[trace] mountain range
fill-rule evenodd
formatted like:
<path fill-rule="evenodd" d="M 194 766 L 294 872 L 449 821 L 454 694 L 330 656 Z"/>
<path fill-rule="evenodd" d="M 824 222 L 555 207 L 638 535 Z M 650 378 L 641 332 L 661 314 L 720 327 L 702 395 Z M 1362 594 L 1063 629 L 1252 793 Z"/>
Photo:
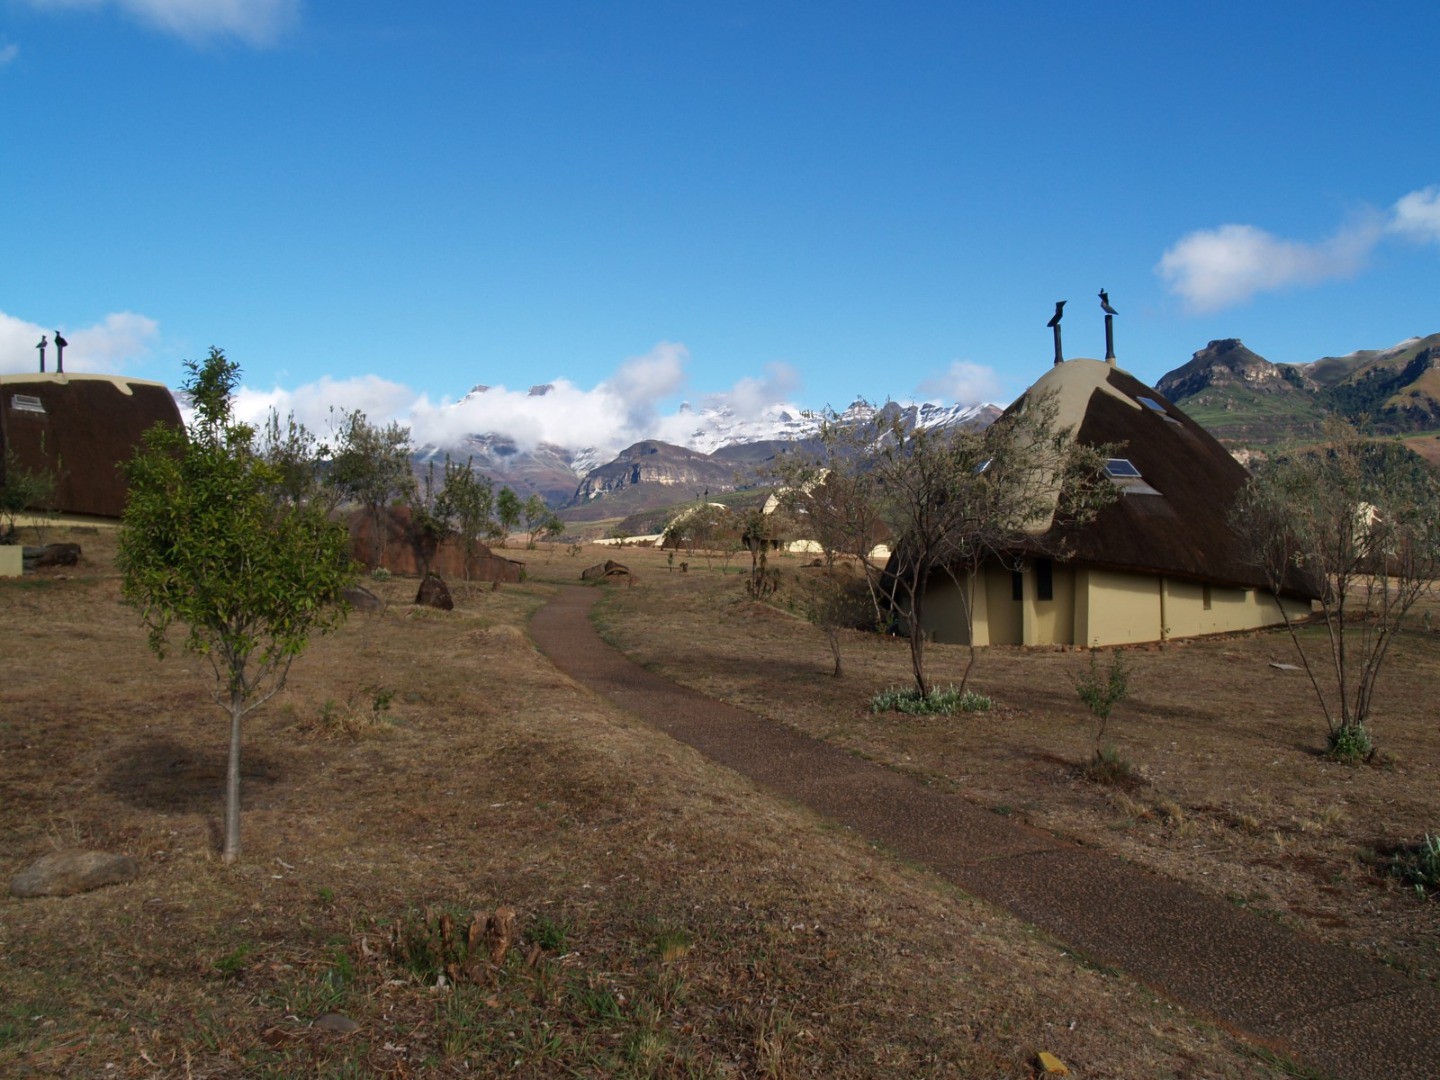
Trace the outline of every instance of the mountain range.
<path fill-rule="evenodd" d="M 694 421 L 686 435 L 673 442 L 650 438 L 635 443 L 614 455 L 593 447 L 568 447 L 544 442 L 524 447 L 507 433 L 470 433 L 449 446 L 426 446 L 417 451 L 417 465 L 447 454 L 472 460 L 475 469 L 524 497 L 537 492 L 568 520 L 578 522 L 623 516 L 705 497 L 719 497 L 756 484 L 757 468 L 785 447 L 813 445 L 822 421 L 856 425 L 883 413 L 896 413 L 907 428 L 989 424 L 1001 413 L 1000 405 L 872 404 L 858 400 L 842 412 L 810 412 L 788 404 L 770 405 L 754 417 L 743 417 L 727 406 L 680 410 Z M 1379 433 L 1402 434 L 1440 428 L 1440 334 L 1409 338 L 1392 347 L 1324 357 L 1307 364 L 1273 364 L 1235 339 L 1212 340 L 1186 363 L 1162 376 L 1155 387 L 1239 455 L 1318 437 L 1326 415 L 1337 414 Z M 1440 445 L 1427 438 L 1421 453 L 1440 457 Z M 537 385 L 530 394 L 541 397 L 552 388 Z"/>
<path fill-rule="evenodd" d="M 1002 411 L 999 405 L 886 404 L 878 407 L 858 400 L 841 413 L 815 413 L 784 404 L 768 406 L 756 417 L 742 417 L 726 405 L 696 410 L 682 406 L 681 415 L 693 416 L 693 426 L 680 443 L 648 439 L 633 444 L 611 458 L 592 447 L 568 448 L 543 442 L 524 449 L 509 435 L 491 432 L 466 435 L 451 446 L 426 445 L 415 454 L 421 466 L 448 453 L 453 458 L 470 458 L 476 470 L 525 497 L 536 491 L 568 520 L 579 521 L 608 518 L 710 495 L 722 495 L 754 484 L 757 467 L 786 447 L 804 446 L 817 436 L 823 421 L 854 425 L 880 413 L 895 414 L 907 428 L 989 424 Z"/>
<path fill-rule="evenodd" d="M 1237 338 L 1212 341 L 1183 366 L 1164 375 L 1155 387 L 1232 449 L 1260 449 L 1316 437 L 1327 415 L 1337 415 L 1379 434 L 1402 435 L 1440 427 L 1440 334 L 1408 339 L 1388 348 L 1326 357 L 1307 364 L 1275 364 L 1249 350 Z"/>

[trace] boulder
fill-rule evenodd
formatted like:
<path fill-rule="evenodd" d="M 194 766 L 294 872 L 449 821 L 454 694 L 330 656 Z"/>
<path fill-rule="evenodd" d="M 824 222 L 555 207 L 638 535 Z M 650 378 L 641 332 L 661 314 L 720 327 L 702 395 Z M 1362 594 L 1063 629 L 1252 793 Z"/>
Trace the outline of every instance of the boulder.
<path fill-rule="evenodd" d="M 383 610 L 384 603 L 378 596 L 365 587 L 357 584 L 349 587 L 342 592 L 342 599 L 348 603 L 352 609 L 361 612 L 377 612 Z"/>
<path fill-rule="evenodd" d="M 27 568 L 40 568 L 77 565 L 81 555 L 81 546 L 74 543 L 56 543 L 38 547 L 24 547 L 23 556 Z"/>
<path fill-rule="evenodd" d="M 69 850 L 53 853 L 42 857 L 13 878 L 10 884 L 11 895 L 23 898 L 49 896 L 66 896 L 132 880 L 138 875 L 138 863 L 128 856 L 98 851 Z"/>
<path fill-rule="evenodd" d="M 630 571 L 627 567 L 612 560 L 608 560 L 602 564 L 597 564 L 581 572 L 582 580 L 599 580 L 609 577 L 629 575 Z"/>
<path fill-rule="evenodd" d="M 450 591 L 444 581 L 438 574 L 431 572 L 422 581 L 415 601 L 417 605 L 428 606 L 447 611 L 453 610 L 454 606 Z"/>

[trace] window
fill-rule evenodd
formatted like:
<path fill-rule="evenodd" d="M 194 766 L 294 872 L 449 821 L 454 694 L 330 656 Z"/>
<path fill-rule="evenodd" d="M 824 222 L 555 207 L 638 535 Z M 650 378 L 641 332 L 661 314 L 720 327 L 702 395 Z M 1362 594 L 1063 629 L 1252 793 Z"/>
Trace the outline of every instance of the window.
<path fill-rule="evenodd" d="M 1123 495 L 1161 495 L 1159 491 L 1145 482 L 1139 470 L 1129 459 L 1112 458 L 1107 460 L 1105 467 L 1106 473 Z"/>
<path fill-rule="evenodd" d="M 1054 599 L 1053 586 L 1053 564 L 1051 559 L 1037 559 L 1034 564 L 1036 576 L 1036 597 L 1038 601 L 1049 601 Z"/>
<path fill-rule="evenodd" d="M 1135 399 L 1142 405 L 1168 423 L 1179 425 L 1179 421 L 1169 413 L 1164 404 L 1152 398 L 1142 396 Z"/>
<path fill-rule="evenodd" d="M 1204 584 L 1202 588 L 1202 598 L 1203 610 L 1211 610 L 1213 601 L 1212 592 L 1212 588 L 1210 584 Z"/>
<path fill-rule="evenodd" d="M 1022 602 L 1024 598 L 1024 579 L 1023 574 L 1019 569 L 1012 571 L 1012 600 L 1018 602 Z"/>
<path fill-rule="evenodd" d="M 12 409 L 44 414 L 46 410 L 38 396 L 22 394 L 12 394 L 10 402 Z"/>

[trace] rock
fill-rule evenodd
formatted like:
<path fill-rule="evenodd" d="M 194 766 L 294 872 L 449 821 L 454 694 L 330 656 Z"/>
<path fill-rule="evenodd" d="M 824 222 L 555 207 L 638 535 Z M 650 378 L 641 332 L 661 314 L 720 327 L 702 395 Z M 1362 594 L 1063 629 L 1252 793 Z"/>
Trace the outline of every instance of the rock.
<path fill-rule="evenodd" d="M 328 1013 L 319 1017 L 313 1022 L 312 1027 L 318 1030 L 341 1034 L 349 1034 L 359 1029 L 359 1023 L 352 1019 L 340 1014 Z"/>
<path fill-rule="evenodd" d="M 107 852 L 70 850 L 45 855 L 13 878 L 9 889 L 15 897 L 67 896 L 133 880 L 138 875 L 138 865 L 132 857 Z"/>
<path fill-rule="evenodd" d="M 383 610 L 384 603 L 377 595 L 363 586 L 356 584 L 342 591 L 342 599 L 348 603 L 352 609 L 362 612 L 377 612 Z"/>
<path fill-rule="evenodd" d="M 449 611 L 454 609 L 454 604 L 449 589 L 443 580 L 438 574 L 431 572 L 424 579 L 421 584 L 415 600 L 416 605 L 428 606 L 443 610 Z"/>
<path fill-rule="evenodd" d="M 73 566 L 81 560 L 81 546 L 77 544 L 46 544 L 46 547 L 25 547 L 24 552 L 24 564 L 27 570 L 36 570 L 48 566 Z"/>
<path fill-rule="evenodd" d="M 1069 1074 L 1069 1069 L 1061 1060 L 1049 1052 L 1042 1051 L 1036 1056 L 1043 1074 L 1063 1076 Z"/>
<path fill-rule="evenodd" d="M 608 577 L 629 575 L 630 571 L 627 567 L 612 560 L 608 560 L 603 564 L 597 564 L 584 570 L 581 576 L 583 580 L 598 580 Z"/>

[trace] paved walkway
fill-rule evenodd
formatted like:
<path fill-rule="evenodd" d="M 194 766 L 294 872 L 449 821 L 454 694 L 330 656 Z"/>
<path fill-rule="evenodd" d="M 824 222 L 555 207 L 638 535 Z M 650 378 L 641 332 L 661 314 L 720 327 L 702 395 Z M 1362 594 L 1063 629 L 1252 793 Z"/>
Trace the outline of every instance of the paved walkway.
<path fill-rule="evenodd" d="M 1440 992 L 1341 947 L 1327 945 L 1180 884 L 992 813 L 962 798 L 651 674 L 600 639 L 587 617 L 601 590 L 566 586 L 530 622 L 531 636 L 559 669 L 622 708 L 716 761 L 934 870 L 968 892 L 1004 907 L 1100 963 L 1123 969 L 1138 981 L 1312 1067 L 1344 1079 L 1440 1076 Z"/>

